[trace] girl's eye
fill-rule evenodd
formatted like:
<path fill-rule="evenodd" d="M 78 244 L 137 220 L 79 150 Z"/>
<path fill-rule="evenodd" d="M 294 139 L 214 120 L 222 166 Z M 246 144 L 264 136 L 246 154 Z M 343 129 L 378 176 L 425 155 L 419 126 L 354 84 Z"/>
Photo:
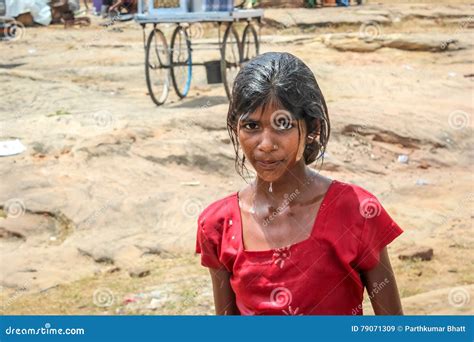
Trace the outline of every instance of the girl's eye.
<path fill-rule="evenodd" d="M 244 128 L 248 130 L 254 130 L 258 128 L 258 124 L 250 122 L 251 123 L 247 123 L 243 125 Z"/>

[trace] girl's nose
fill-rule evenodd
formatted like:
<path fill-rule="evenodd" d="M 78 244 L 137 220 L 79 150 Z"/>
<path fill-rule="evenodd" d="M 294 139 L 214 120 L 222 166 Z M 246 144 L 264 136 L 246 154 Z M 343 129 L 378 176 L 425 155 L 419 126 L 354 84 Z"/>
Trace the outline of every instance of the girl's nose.
<path fill-rule="evenodd" d="M 274 137 L 274 135 L 271 128 L 267 128 L 262 131 L 261 136 L 261 138 L 258 147 L 261 151 L 265 153 L 269 153 L 275 150 L 275 147 L 276 143 Z"/>

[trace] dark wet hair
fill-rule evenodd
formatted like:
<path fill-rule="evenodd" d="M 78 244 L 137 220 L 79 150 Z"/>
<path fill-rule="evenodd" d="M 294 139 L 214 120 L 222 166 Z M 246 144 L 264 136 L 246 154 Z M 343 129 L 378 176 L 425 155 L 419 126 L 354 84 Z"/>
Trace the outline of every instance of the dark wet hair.
<path fill-rule="evenodd" d="M 253 58 L 244 65 L 235 78 L 227 118 L 227 128 L 236 154 L 235 165 L 237 172 L 243 177 L 244 169 L 248 171 L 245 165 L 245 155 L 240 156 L 237 134 L 237 126 L 240 118 L 251 114 L 260 108 L 264 108 L 272 102 L 288 112 L 296 119 L 305 121 L 308 134 L 313 133 L 318 137 L 311 143 L 306 143 L 303 157 L 307 165 L 317 160 L 324 161 L 324 155 L 330 134 L 330 124 L 326 102 L 313 73 L 305 63 L 290 53 L 268 52 Z"/>

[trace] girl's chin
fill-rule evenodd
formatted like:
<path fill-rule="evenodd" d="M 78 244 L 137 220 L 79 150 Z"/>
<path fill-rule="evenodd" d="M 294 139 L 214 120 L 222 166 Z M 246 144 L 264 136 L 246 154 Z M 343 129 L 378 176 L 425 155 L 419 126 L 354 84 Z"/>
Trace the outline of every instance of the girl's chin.
<path fill-rule="evenodd" d="M 284 174 L 284 170 L 276 170 L 272 171 L 264 170 L 260 170 L 256 169 L 258 177 L 259 178 L 264 181 L 267 182 L 275 182 L 279 179 L 280 179 L 283 174 Z"/>
<path fill-rule="evenodd" d="M 290 166 L 286 160 L 278 163 L 274 165 L 262 165 L 262 163 L 254 162 L 251 163 L 253 169 L 258 176 L 258 178 L 266 182 L 275 182 L 281 178 L 290 168 L 291 162 Z"/>

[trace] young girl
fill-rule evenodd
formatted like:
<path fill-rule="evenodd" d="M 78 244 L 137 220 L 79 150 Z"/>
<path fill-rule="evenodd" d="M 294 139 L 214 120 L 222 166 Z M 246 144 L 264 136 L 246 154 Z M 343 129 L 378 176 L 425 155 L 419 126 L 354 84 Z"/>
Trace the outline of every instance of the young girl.
<path fill-rule="evenodd" d="M 327 178 L 314 171 L 309 165 L 323 159 L 330 132 L 330 125 L 326 103 L 312 72 L 301 60 L 288 53 L 266 53 L 246 62 L 236 77 L 227 119 L 229 133 L 236 152 L 236 169 L 242 177 L 248 161 L 256 172 L 256 179 L 243 189 L 211 204 L 199 215 L 196 252 L 201 254 L 202 265 L 209 268 L 212 280 L 216 313 L 220 315 L 361 315 L 364 287 L 366 287 L 375 313 L 393 315 L 403 314 L 396 283 L 385 246 L 403 232 L 372 194 L 358 186 Z"/>

